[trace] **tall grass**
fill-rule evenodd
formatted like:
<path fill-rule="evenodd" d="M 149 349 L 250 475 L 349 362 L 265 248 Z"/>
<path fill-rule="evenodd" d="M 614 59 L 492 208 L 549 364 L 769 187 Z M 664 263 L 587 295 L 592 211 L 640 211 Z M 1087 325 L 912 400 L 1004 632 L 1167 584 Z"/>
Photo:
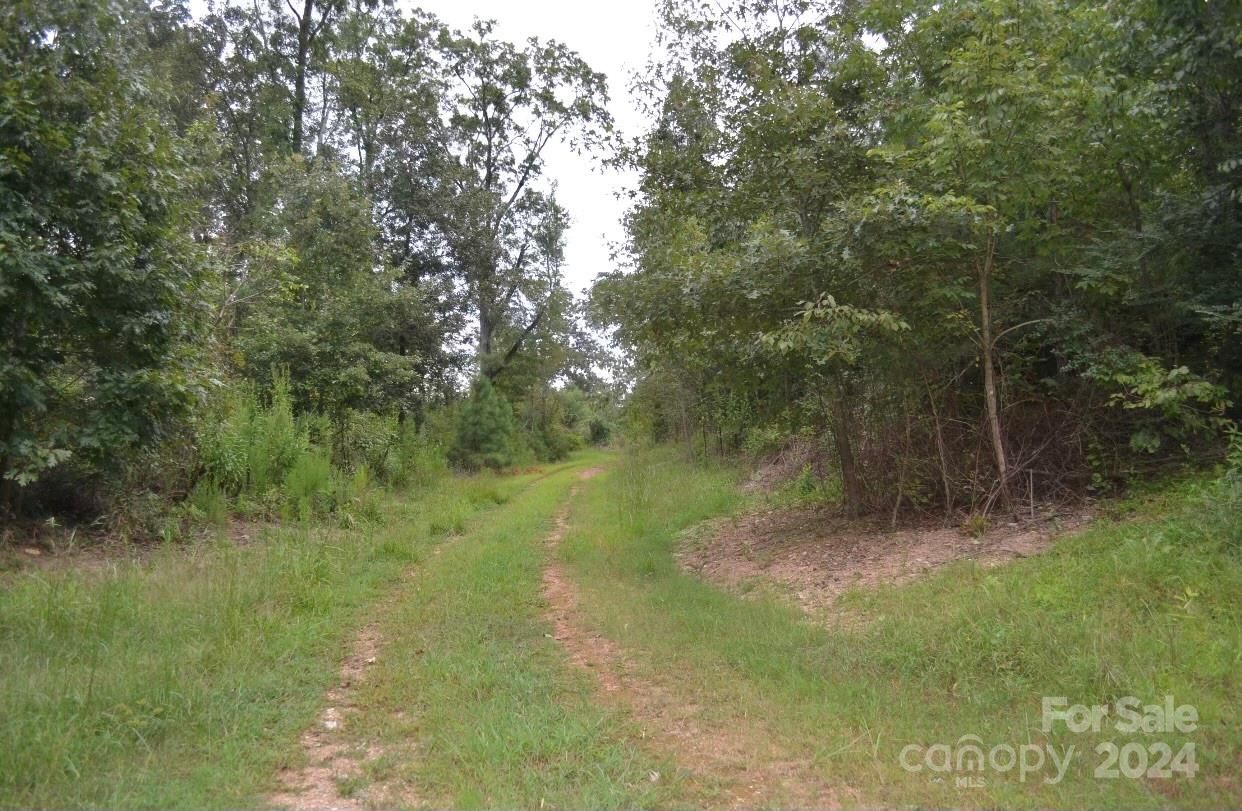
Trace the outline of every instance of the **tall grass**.
<path fill-rule="evenodd" d="M 0 587 L 0 807 L 254 807 L 271 788 L 279 765 L 299 756 L 298 736 L 312 721 L 324 691 L 336 677 L 337 662 L 361 613 L 404 569 L 425 559 L 438 538 L 430 529 L 450 512 L 464 529 L 475 514 L 508 498 L 533 477 L 444 479 L 414 499 L 385 501 L 380 522 L 354 531 L 300 522 L 273 530 L 245 548 L 223 542 L 193 548 L 157 547 L 145 561 L 115 562 L 97 569 L 5 574 Z M 304 497 L 321 492 L 322 476 L 308 470 L 305 482 L 294 487 Z"/>
<path fill-rule="evenodd" d="M 1242 656 L 1242 505 L 1236 483 L 1199 481 L 1180 485 L 1154 502 L 1131 508 L 1139 517 L 1103 521 L 1039 556 L 990 570 L 964 562 L 909 586 L 849 595 L 847 605 L 871 620 L 855 630 L 832 630 L 812 624 L 796 609 L 774 599 L 741 599 L 678 569 L 672 556 L 681 528 L 739 506 L 728 469 L 697 468 L 658 453 L 634 458 L 593 481 L 575 513 L 564 551 L 583 587 L 583 605 L 598 628 L 627 647 L 641 666 L 683 688 L 680 699 L 743 725 L 758 717 L 815 760 L 828 779 L 866 804 L 1045 806 L 1233 806 L 1240 797 L 1232 779 L 1242 742 L 1235 723 L 1241 697 L 1237 677 Z M 1108 733 L 1079 735 L 1056 731 L 1047 742 L 1084 751 L 1061 785 L 991 776 L 986 787 L 962 790 L 901 769 L 897 757 L 905 744 L 949 743 L 971 733 L 992 744 L 1040 741 L 1041 697 L 1066 695 L 1071 703 L 1100 704 L 1130 694 L 1155 703 L 1168 694 L 1196 706 L 1204 722 L 1194 736 L 1202 772 L 1193 781 L 1095 780 L 1095 746 Z"/>

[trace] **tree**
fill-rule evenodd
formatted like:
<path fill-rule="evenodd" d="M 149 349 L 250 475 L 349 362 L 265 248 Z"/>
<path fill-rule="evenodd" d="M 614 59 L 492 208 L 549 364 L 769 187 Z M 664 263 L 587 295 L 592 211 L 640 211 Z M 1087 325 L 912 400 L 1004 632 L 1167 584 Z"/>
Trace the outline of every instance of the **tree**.
<path fill-rule="evenodd" d="M 307 103 L 307 82 L 312 54 L 320 43 L 326 27 L 345 9 L 345 0 L 301 0 L 301 9 L 291 0 L 286 0 L 285 5 L 293 16 L 293 28 L 295 33 L 293 41 L 293 94 L 291 136 L 290 141 L 293 152 L 298 153 L 302 151 Z M 283 10 L 277 1 L 273 3 L 283 20 Z"/>
<path fill-rule="evenodd" d="M 1142 463 L 1208 443 L 1230 407 L 1225 387 L 1239 368 L 1237 197 L 1237 134 L 1236 11 L 1230 3 L 1078 4 L 1066 0 L 832 3 L 815 0 L 701 3 L 675 0 L 662 5 L 661 56 L 640 81 L 653 127 L 625 152 L 641 178 L 627 222 L 631 265 L 607 275 L 593 289 L 592 311 L 634 355 L 635 403 L 660 433 L 742 443 L 741 421 L 773 433 L 830 433 L 848 509 L 930 503 L 984 510 L 1010 499 L 1017 482 L 1054 494 L 1125 477 Z M 1189 79 L 1193 93 L 1172 91 Z"/>
<path fill-rule="evenodd" d="M 458 421 L 456 439 L 450 455 L 454 462 L 468 469 L 488 468 L 497 469 L 510 466 L 517 462 L 524 450 L 519 427 L 508 399 L 496 390 L 486 376 L 480 376 L 473 384 L 470 398 L 463 405 Z"/>
<path fill-rule="evenodd" d="M 555 265 L 559 233 L 564 227 L 564 215 L 550 191 L 538 189 L 545 149 L 556 138 L 570 138 L 580 146 L 597 145 L 611 128 L 605 80 L 574 53 L 560 43 L 531 40 L 521 49 L 492 37 L 493 23 L 477 22 L 469 33 L 442 33 L 437 42 L 450 88 L 447 102 L 434 223 L 465 287 L 478 322 L 477 356 L 482 373 L 492 378 L 514 358 L 531 332 L 538 327 L 549 305 L 547 268 Z M 507 327 L 515 330 L 506 345 L 497 344 L 497 335 Z"/>
<path fill-rule="evenodd" d="M 147 8 L 140 3 L 92 4 L 19 1 L 0 8 L 0 145 L 0 312 L 0 475 L 4 475 L 6 507 L 11 503 L 12 484 L 29 485 L 71 459 L 99 465 L 156 440 L 193 401 L 194 381 L 188 348 L 203 315 L 200 260 L 185 234 L 190 230 L 181 191 L 192 171 L 167 114 L 159 77 L 147 64 Z"/>

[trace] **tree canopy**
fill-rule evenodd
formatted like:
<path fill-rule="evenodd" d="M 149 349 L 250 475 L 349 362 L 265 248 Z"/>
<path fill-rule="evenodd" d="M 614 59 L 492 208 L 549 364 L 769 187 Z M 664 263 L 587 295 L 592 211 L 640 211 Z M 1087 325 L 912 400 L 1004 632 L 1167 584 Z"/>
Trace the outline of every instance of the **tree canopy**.
<path fill-rule="evenodd" d="M 489 21 L 458 32 L 420 11 L 404 12 L 389 2 L 322 0 L 215 3 L 195 20 L 184 3 L 50 1 L 8 3 L 0 14 L 0 335 L 0 467 L 8 510 L 23 490 L 120 469 L 137 454 L 178 437 L 194 445 L 200 421 L 224 390 L 245 382 L 285 387 L 297 413 L 324 415 L 344 437 L 355 414 L 388 415 L 420 425 L 430 410 L 457 400 L 476 373 L 493 378 L 514 399 L 574 380 L 589 387 L 597 383 L 578 308 L 563 284 L 564 234 L 570 219 L 543 173 L 543 151 L 556 140 L 598 146 L 611 132 L 605 79 L 568 47 L 550 40 L 513 44 L 497 38 Z"/>
<path fill-rule="evenodd" d="M 709 5 L 671 0 L 663 5 L 661 35 L 665 48 L 640 83 L 654 126 L 627 150 L 642 179 L 628 223 L 630 264 L 595 285 L 594 312 L 631 351 L 650 419 L 681 434 L 720 433 L 736 446 L 767 425 L 787 435 L 809 430 L 831 439 L 847 502 L 854 509 L 924 504 L 993 506 L 1029 489 L 1035 495 L 1115 480 L 1210 444 L 1230 416 L 1240 370 L 1237 309 L 1242 293 L 1238 46 L 1242 17 L 1234 3 L 1079 3 L 1072 0 L 836 3 L 766 0 Z"/>

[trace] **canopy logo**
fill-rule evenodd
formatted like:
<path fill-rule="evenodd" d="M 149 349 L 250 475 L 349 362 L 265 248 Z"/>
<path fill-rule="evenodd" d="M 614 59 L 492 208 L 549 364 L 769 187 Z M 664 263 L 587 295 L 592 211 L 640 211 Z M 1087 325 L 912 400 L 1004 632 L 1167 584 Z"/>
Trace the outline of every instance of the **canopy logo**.
<path fill-rule="evenodd" d="M 980 736 L 970 734 L 960 737 L 955 744 L 938 743 L 927 746 L 908 744 L 898 755 L 902 768 L 912 773 L 931 772 L 934 782 L 943 782 L 951 773 L 958 788 L 985 788 L 988 773 L 1007 774 L 1015 771 L 1020 782 L 1038 778 L 1049 784 L 1061 783 L 1079 751 L 1075 743 L 1060 747 L 1050 743 L 998 744 L 986 749 Z M 1161 703 L 1147 705 L 1134 696 L 1125 696 L 1108 705 L 1070 705 L 1066 697 L 1043 697 L 1041 702 L 1043 733 L 1052 733 L 1062 726 L 1072 734 L 1111 732 L 1126 736 L 1185 735 L 1198 729 L 1199 717 L 1195 706 L 1176 704 L 1172 696 L 1165 696 Z M 1198 771 L 1194 742 L 1185 741 L 1177 751 L 1165 740 L 1116 742 L 1106 739 L 1095 746 L 1096 761 L 1093 774 L 1096 779 L 1166 779 L 1178 774 L 1192 778 Z"/>

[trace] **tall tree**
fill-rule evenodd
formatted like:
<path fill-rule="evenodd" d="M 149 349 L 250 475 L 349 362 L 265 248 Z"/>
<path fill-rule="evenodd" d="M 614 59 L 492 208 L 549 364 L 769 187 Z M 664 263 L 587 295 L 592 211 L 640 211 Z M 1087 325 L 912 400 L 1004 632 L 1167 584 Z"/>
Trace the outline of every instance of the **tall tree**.
<path fill-rule="evenodd" d="M 295 154 L 303 149 L 307 102 L 307 86 L 312 56 L 321 51 L 322 39 L 326 28 L 345 10 L 346 0 L 285 0 L 284 5 L 292 15 L 292 59 L 293 87 L 290 143 Z M 284 19 L 283 10 L 278 0 L 273 0 L 275 9 L 279 11 L 278 19 Z"/>
<path fill-rule="evenodd" d="M 640 80 L 654 126 L 629 152 L 642 178 L 628 222 L 632 265 L 596 284 L 593 307 L 636 354 L 642 407 L 668 396 L 659 424 L 707 434 L 738 423 L 738 408 L 769 431 L 828 431 L 850 509 L 937 492 L 947 510 L 966 502 L 983 510 L 1008 497 L 1019 480 L 1033 491 L 1100 482 L 1209 439 L 1229 404 L 1220 382 L 1236 375 L 1238 354 L 1236 200 L 1236 84 L 1230 71 L 1239 24 L 1233 3 L 1080 4 L 1067 0 L 977 0 L 835 3 L 818 0 L 701 3 L 673 0 L 662 5 L 661 57 Z M 1171 91 L 1190 76 L 1195 93 Z"/>
<path fill-rule="evenodd" d="M 591 70 L 579 56 L 560 43 L 531 40 L 523 48 L 495 39 L 491 22 L 477 22 L 470 32 L 442 33 L 438 43 L 449 86 L 442 145 L 444 152 L 435 225 L 467 290 L 478 325 L 477 355 L 481 371 L 491 378 L 501 371 L 544 317 L 548 299 L 540 302 L 538 289 L 543 287 L 551 246 L 539 238 L 564 217 L 550 190 L 539 186 L 547 147 L 557 139 L 567 139 L 580 148 L 600 148 L 611 127 L 604 76 Z M 502 347 L 495 339 L 506 327 L 515 327 L 510 341 Z"/>

